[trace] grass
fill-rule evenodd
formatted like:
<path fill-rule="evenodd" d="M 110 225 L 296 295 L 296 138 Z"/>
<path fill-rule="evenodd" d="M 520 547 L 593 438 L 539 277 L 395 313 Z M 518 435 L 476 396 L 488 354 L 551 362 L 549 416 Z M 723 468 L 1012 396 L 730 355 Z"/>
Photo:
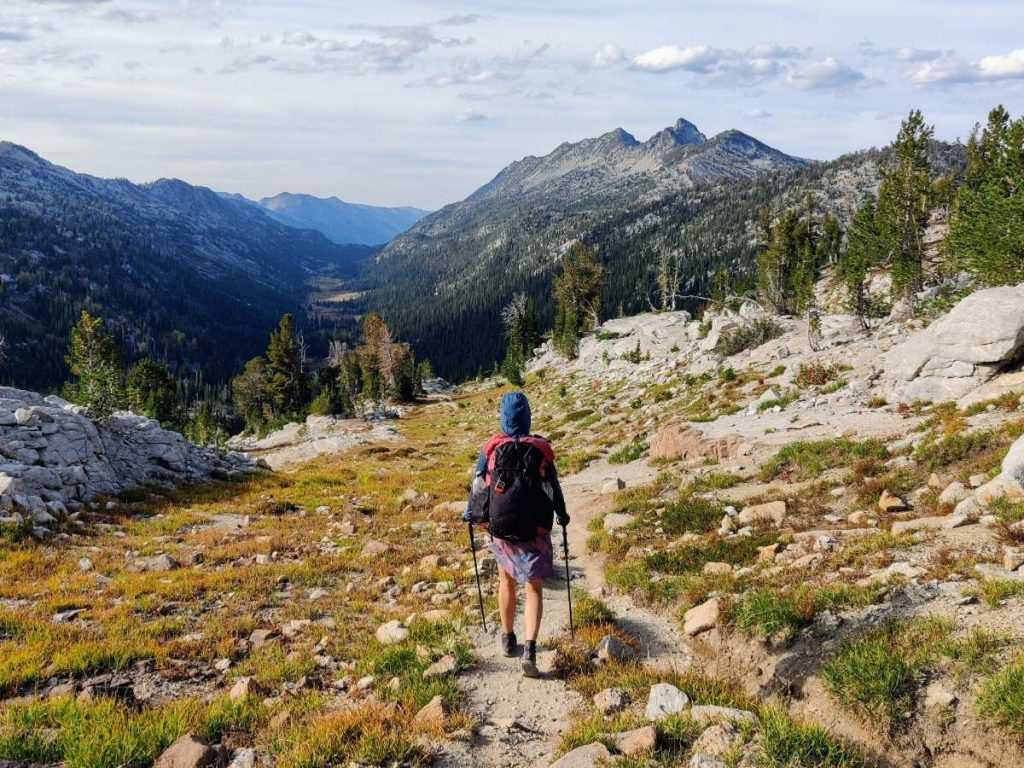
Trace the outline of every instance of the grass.
<path fill-rule="evenodd" d="M 723 515 L 722 508 L 718 503 L 695 496 L 691 496 L 671 503 L 666 506 L 660 520 L 663 530 L 670 534 L 681 534 L 687 532 L 702 533 L 716 529 Z"/>
<path fill-rule="evenodd" d="M 781 707 L 769 706 L 760 711 L 761 745 L 756 764 L 761 768 L 861 768 L 867 764 L 864 757 L 856 750 L 837 740 L 822 727 L 804 724 L 790 718 Z"/>
<path fill-rule="evenodd" d="M 818 613 L 839 607 L 862 606 L 876 602 L 879 596 L 879 590 L 852 587 L 841 585 L 820 588 L 801 584 L 792 590 L 784 591 L 769 587 L 764 587 L 746 595 L 730 612 L 730 619 L 737 628 L 746 633 L 764 639 L 775 638 L 784 641 L 792 637 L 802 628 L 811 624 Z"/>
<path fill-rule="evenodd" d="M 1024 596 L 1024 582 L 1020 582 L 997 578 L 984 578 L 979 581 L 978 590 L 981 597 L 987 605 L 993 608 L 998 608 L 1004 601 L 1016 596 Z"/>
<path fill-rule="evenodd" d="M 792 481 L 797 481 L 816 477 L 827 470 L 852 464 L 858 460 L 866 459 L 883 460 L 888 457 L 888 452 L 883 442 L 875 439 L 856 441 L 845 438 L 833 438 L 817 441 L 797 441 L 788 444 L 762 465 L 759 476 L 764 483 L 783 476 Z"/>
<path fill-rule="evenodd" d="M 652 570 L 663 573 L 676 574 L 700 571 L 707 562 L 724 562 L 732 564 L 747 564 L 754 561 L 758 554 L 758 548 L 774 543 L 777 539 L 777 534 L 766 533 L 757 535 L 740 537 L 728 539 L 714 538 L 686 543 L 671 551 L 653 553 L 645 559 L 647 564 Z"/>
<path fill-rule="evenodd" d="M 647 452 L 649 445 L 646 441 L 637 438 L 609 455 L 607 460 L 611 464 L 627 464 L 640 458 Z"/>
<path fill-rule="evenodd" d="M 988 720 L 1018 736 L 1024 737 L 1024 657 L 1019 657 L 999 671 L 983 680 L 977 701 L 977 707 L 980 714 Z"/>

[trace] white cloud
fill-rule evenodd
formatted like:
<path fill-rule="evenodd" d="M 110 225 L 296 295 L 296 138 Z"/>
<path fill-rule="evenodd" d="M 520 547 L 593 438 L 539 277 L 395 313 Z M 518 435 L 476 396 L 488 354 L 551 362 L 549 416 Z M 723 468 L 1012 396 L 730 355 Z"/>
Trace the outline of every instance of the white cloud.
<path fill-rule="evenodd" d="M 1024 48 L 1020 48 L 1003 55 L 992 55 L 986 56 L 975 62 L 965 62 L 954 54 L 948 53 L 933 61 L 927 62 L 910 72 L 909 77 L 911 82 L 920 85 L 943 83 L 962 83 L 984 81 L 995 81 L 1015 79 L 1024 79 Z"/>
<path fill-rule="evenodd" d="M 804 58 L 807 54 L 807 50 L 798 48 L 782 46 L 774 42 L 762 42 L 752 46 L 747 50 L 747 54 L 754 59 L 781 59 Z"/>
<path fill-rule="evenodd" d="M 911 47 L 901 47 L 892 52 L 892 56 L 895 60 L 903 62 L 913 62 L 932 61 L 939 58 L 943 55 L 943 51 L 936 49 L 922 49 Z"/>
<path fill-rule="evenodd" d="M 768 110 L 761 108 L 752 108 L 747 113 L 747 117 L 755 119 L 762 119 L 766 118 L 771 117 L 773 113 Z"/>
<path fill-rule="evenodd" d="M 492 119 L 489 115 L 478 111 L 471 108 L 467 108 L 458 114 L 455 119 L 459 122 L 481 122 L 488 121 Z"/>
<path fill-rule="evenodd" d="M 694 72 L 707 72 L 722 59 L 722 53 L 705 45 L 700 45 L 684 47 L 669 45 L 649 50 L 633 58 L 632 64 L 635 69 L 651 72 L 663 72 L 681 69 Z"/>
<path fill-rule="evenodd" d="M 593 59 L 593 67 L 602 68 L 613 66 L 625 60 L 626 56 L 622 48 L 618 45 L 614 43 L 608 42 L 600 46 L 595 53 Z"/>
<path fill-rule="evenodd" d="M 863 73 L 848 66 L 831 56 L 790 72 L 786 79 L 787 84 L 794 88 L 801 90 L 819 90 L 842 89 L 855 85 L 864 81 L 865 77 Z"/>

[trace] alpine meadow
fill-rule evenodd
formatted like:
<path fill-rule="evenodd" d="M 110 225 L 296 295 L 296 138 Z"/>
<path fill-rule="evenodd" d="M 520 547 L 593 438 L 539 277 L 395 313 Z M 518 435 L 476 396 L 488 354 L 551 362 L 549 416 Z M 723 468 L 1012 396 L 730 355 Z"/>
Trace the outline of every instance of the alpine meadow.
<path fill-rule="evenodd" d="M 218 0 L 6 0 L 0 17 L 0 768 L 675 768 L 1019 768 L 1024 762 L 1024 58 L 1019 3 L 951 0 L 927 11 L 905 0 L 844 7 L 797 2 L 469 4 L 460 1 L 355 3 Z"/>

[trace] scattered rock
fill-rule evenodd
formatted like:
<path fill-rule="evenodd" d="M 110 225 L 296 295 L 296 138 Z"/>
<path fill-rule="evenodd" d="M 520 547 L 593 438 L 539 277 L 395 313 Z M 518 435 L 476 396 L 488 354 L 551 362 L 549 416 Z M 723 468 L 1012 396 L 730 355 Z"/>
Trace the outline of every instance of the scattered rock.
<path fill-rule="evenodd" d="M 409 636 L 409 630 L 398 620 L 392 620 L 380 626 L 376 631 L 376 636 L 379 642 L 386 645 L 399 643 L 405 641 Z"/>
<path fill-rule="evenodd" d="M 911 507 L 901 498 L 892 493 L 887 489 L 882 492 L 878 502 L 878 508 L 884 513 L 895 513 L 909 510 Z"/>
<path fill-rule="evenodd" d="M 603 744 L 596 742 L 585 746 L 574 749 L 552 764 L 549 768 L 599 768 L 607 764 L 611 759 L 612 755 Z"/>
<path fill-rule="evenodd" d="M 948 313 L 892 350 L 887 357 L 888 400 L 910 402 L 917 400 L 940 402 L 960 399 L 995 376 L 1004 366 L 1018 358 L 1024 345 L 1024 285 L 984 289 L 973 293 L 962 300 Z"/>
<path fill-rule="evenodd" d="M 431 701 L 419 710 L 413 719 L 413 724 L 420 727 L 424 727 L 430 729 L 443 728 L 447 717 L 447 709 L 442 695 L 435 695 Z"/>
<path fill-rule="evenodd" d="M 364 545 L 362 552 L 362 557 L 378 557 L 391 551 L 391 546 L 383 542 L 373 540 L 369 540 Z"/>
<path fill-rule="evenodd" d="M 632 647 L 614 635 L 609 634 L 604 636 L 596 645 L 593 650 L 593 654 L 599 662 L 607 663 L 608 661 L 627 662 L 635 659 L 636 654 Z"/>
<path fill-rule="evenodd" d="M 263 695 L 264 692 L 261 685 L 251 676 L 237 678 L 229 694 L 229 698 L 233 701 L 241 701 L 251 697 Z"/>
<path fill-rule="evenodd" d="M 1019 570 L 1024 563 L 1024 549 L 1009 547 L 1005 547 L 1003 555 L 1003 565 L 1006 570 L 1011 572 Z"/>
<path fill-rule="evenodd" d="M 423 679 L 429 679 L 454 674 L 457 670 L 457 662 L 453 655 L 445 655 L 425 669 L 422 675 Z"/>
<path fill-rule="evenodd" d="M 153 768 L 209 768 L 224 762 L 225 755 L 223 749 L 218 749 L 210 746 L 201 741 L 191 734 L 186 734 L 175 741 L 161 754 L 153 764 Z"/>
<path fill-rule="evenodd" d="M 787 509 L 785 500 L 779 500 L 750 506 L 743 509 L 736 518 L 737 522 L 742 526 L 770 523 L 778 527 L 782 525 L 785 519 Z"/>
<path fill-rule="evenodd" d="M 674 423 L 665 426 L 658 430 L 650 441 L 649 458 L 671 461 L 682 459 L 692 459 L 712 456 L 721 460 L 737 456 L 741 449 L 741 440 L 738 435 L 730 434 L 711 440 L 705 439 L 701 431 L 684 423 Z"/>
<path fill-rule="evenodd" d="M 708 562 L 703 566 L 702 571 L 703 574 L 712 575 L 718 575 L 731 574 L 733 569 L 729 563 L 721 562 Z"/>
<path fill-rule="evenodd" d="M 651 687 L 645 711 L 646 717 L 649 721 L 658 721 L 666 717 L 683 712 L 690 706 L 690 699 L 686 694 L 673 685 L 665 683 L 658 683 Z"/>
<path fill-rule="evenodd" d="M 603 525 L 604 529 L 611 532 L 629 526 L 635 519 L 633 515 L 621 513 L 610 513 L 604 516 Z"/>
<path fill-rule="evenodd" d="M 941 492 L 938 498 L 939 502 L 945 504 L 957 504 L 969 496 L 969 491 L 963 483 L 957 482 L 952 482 Z"/>
<path fill-rule="evenodd" d="M 684 632 L 689 636 L 695 636 L 705 631 L 715 628 L 718 624 L 721 605 L 720 599 L 716 597 L 708 600 L 700 605 L 690 609 L 684 615 Z"/>
<path fill-rule="evenodd" d="M 602 494 L 606 495 L 615 493 L 625 488 L 626 484 L 621 478 L 615 478 L 605 482 L 602 487 L 601 492 Z"/>
<path fill-rule="evenodd" d="M 692 754 L 689 764 L 690 768 L 729 768 L 725 762 L 711 756 L 702 754 Z"/>
<path fill-rule="evenodd" d="M 249 644 L 255 649 L 261 648 L 279 637 L 279 632 L 275 629 L 256 629 L 249 635 Z"/>
<path fill-rule="evenodd" d="M 958 697 L 944 688 L 940 683 L 934 682 L 927 686 L 924 703 L 926 708 L 941 707 L 950 707 L 958 701 Z"/>
<path fill-rule="evenodd" d="M 128 570 L 135 572 L 165 572 L 178 569 L 180 566 L 173 558 L 166 554 L 156 555 L 157 556 L 136 558 L 129 566 Z"/>
<path fill-rule="evenodd" d="M 616 750 L 621 754 L 627 757 L 636 758 L 651 754 L 656 750 L 658 741 L 657 730 L 652 726 L 646 726 L 615 734 L 612 737 Z"/>
<path fill-rule="evenodd" d="M 610 714 L 624 710 L 630 704 L 630 698 L 624 690 L 617 688 L 606 688 L 594 695 L 593 702 L 598 711 L 605 715 Z"/>
<path fill-rule="evenodd" d="M 738 729 L 730 723 L 726 722 L 712 725 L 704 730 L 692 746 L 693 753 L 719 758 L 723 757 L 743 743 L 743 739 Z"/>

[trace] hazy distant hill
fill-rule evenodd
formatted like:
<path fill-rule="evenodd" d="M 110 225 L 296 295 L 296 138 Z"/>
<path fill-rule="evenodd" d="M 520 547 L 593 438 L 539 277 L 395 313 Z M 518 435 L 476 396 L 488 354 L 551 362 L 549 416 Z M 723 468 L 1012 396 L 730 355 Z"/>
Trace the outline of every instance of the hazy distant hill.
<path fill-rule="evenodd" d="M 259 205 L 268 211 L 273 218 L 288 226 L 313 229 L 320 232 L 335 243 L 344 244 L 383 245 L 411 227 L 430 212 L 410 207 L 387 208 L 349 203 L 335 197 L 323 198 L 302 194 L 281 193 L 258 201 Z"/>

